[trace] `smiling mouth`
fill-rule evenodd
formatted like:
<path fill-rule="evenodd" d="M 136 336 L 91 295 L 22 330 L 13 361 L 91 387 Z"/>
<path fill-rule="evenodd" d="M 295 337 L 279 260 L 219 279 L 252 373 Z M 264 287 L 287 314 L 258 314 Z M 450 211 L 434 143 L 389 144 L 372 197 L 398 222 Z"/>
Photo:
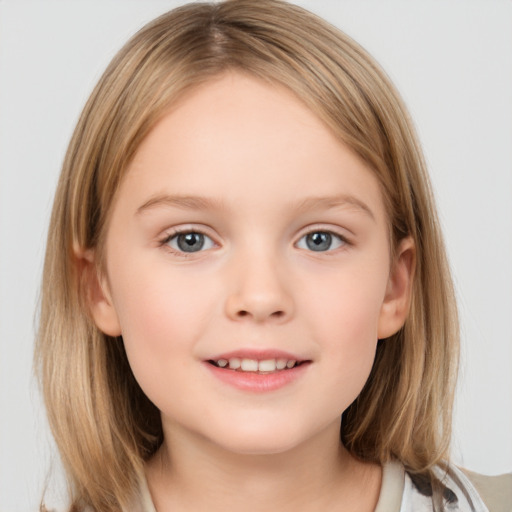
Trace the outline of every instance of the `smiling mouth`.
<path fill-rule="evenodd" d="M 208 363 L 219 368 L 232 371 L 247 373 L 255 373 L 262 374 L 275 373 L 288 370 L 309 362 L 311 361 L 299 361 L 291 359 L 286 359 L 282 358 L 276 359 L 268 359 L 260 360 L 245 358 L 235 358 L 212 360 L 207 360 Z"/>

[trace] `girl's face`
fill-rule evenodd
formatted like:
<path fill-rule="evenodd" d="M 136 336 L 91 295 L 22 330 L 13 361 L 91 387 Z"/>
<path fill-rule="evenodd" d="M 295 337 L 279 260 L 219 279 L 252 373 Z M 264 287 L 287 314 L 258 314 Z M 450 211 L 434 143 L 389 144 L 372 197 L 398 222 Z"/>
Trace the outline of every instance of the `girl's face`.
<path fill-rule="evenodd" d="M 366 165 L 331 133 L 322 122 L 289 91 L 237 73 L 228 73 L 188 93 L 155 127 L 138 150 L 116 198 L 106 238 L 106 276 L 92 308 L 98 326 L 109 335 L 122 335 L 131 367 L 142 389 L 160 410 L 167 440 L 178 434 L 196 437 L 236 453 L 278 453 L 305 443 L 328 430 L 338 431 L 341 414 L 359 394 L 371 370 L 378 340 L 399 330 L 407 313 L 412 247 L 407 241 L 399 248 L 397 262 L 390 262 L 388 222 L 378 182 Z"/>

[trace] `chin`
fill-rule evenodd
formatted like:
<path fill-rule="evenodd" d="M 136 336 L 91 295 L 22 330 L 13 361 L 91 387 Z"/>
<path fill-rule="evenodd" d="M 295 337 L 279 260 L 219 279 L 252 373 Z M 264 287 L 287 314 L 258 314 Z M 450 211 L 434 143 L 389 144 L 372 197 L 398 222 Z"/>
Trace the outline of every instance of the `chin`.
<path fill-rule="evenodd" d="M 270 426 L 253 425 L 253 428 L 248 428 L 245 424 L 243 428 L 234 430 L 233 428 L 224 430 L 222 436 L 216 440 L 216 444 L 233 453 L 241 455 L 272 455 L 284 453 L 293 449 L 306 441 L 307 437 L 293 428 L 278 428 L 274 425 Z"/>

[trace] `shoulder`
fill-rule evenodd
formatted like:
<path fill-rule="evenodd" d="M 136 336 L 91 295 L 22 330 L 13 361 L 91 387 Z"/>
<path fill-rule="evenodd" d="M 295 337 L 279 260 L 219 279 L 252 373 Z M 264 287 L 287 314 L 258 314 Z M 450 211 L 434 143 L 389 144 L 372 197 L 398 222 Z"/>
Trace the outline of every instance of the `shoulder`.
<path fill-rule="evenodd" d="M 462 468 L 462 471 L 478 492 L 488 508 L 489 512 L 512 512 L 512 473 L 494 476 L 490 476 L 482 475 Z"/>
<path fill-rule="evenodd" d="M 434 503 L 438 503 L 437 510 L 442 501 L 442 509 L 448 512 L 512 512 L 512 474 L 490 477 L 463 470 L 451 465 L 440 467 L 435 467 L 433 471 L 433 478 L 408 472 L 397 460 L 384 465 L 381 493 L 376 512 L 431 512 L 436 509 Z"/>
<path fill-rule="evenodd" d="M 454 466 L 449 466 L 445 468 L 437 467 L 433 471 L 437 481 L 433 485 L 429 479 L 418 475 L 411 474 L 406 472 L 406 477 L 404 493 L 404 501 L 409 501 L 408 505 L 411 510 L 430 511 L 436 494 L 435 486 L 438 486 L 438 495 L 441 496 L 446 510 L 456 512 L 512 512 L 512 486 L 511 475 L 505 475 L 497 477 L 488 477 L 474 473 L 464 471 Z"/>

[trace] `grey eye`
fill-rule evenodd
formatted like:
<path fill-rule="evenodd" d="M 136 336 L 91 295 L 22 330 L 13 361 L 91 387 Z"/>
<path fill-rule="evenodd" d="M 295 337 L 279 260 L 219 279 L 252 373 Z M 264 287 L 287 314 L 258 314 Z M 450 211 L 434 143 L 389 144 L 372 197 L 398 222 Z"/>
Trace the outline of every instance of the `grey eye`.
<path fill-rule="evenodd" d="M 330 232 L 324 231 L 314 231 L 305 235 L 298 241 L 297 246 L 298 248 L 305 249 L 317 252 L 324 252 L 338 248 L 346 242 L 340 236 Z"/>
<path fill-rule="evenodd" d="M 198 232 L 188 232 L 184 233 L 179 233 L 171 237 L 167 243 L 172 248 L 176 251 L 190 253 L 212 248 L 214 244 L 210 237 Z"/>

